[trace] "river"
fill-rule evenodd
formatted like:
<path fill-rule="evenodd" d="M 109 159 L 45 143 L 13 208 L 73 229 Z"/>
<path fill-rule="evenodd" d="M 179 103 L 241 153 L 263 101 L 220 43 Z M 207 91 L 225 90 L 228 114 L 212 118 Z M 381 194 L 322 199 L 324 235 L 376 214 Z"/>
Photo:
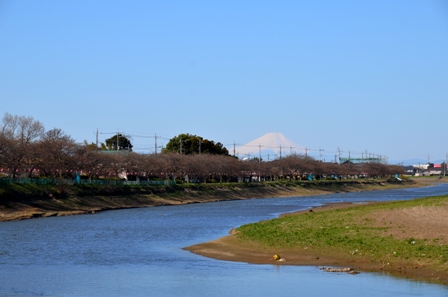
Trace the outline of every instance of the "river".
<path fill-rule="evenodd" d="M 355 202 L 401 200 L 448 193 L 448 184 L 422 188 L 335 194 L 304 197 L 258 199 L 108 211 L 92 215 L 44 218 L 0 223 L 0 296 L 343 296 L 410 296 L 448 296 L 448 286 L 438 285 L 392 277 L 384 274 L 364 273 L 353 275 L 334 273 L 326 273 L 313 266 L 292 266 L 258 265 L 214 260 L 184 251 L 183 247 L 215 239 L 228 234 L 230 229 L 248 223 L 273 218 L 281 214 L 333 202 Z"/>

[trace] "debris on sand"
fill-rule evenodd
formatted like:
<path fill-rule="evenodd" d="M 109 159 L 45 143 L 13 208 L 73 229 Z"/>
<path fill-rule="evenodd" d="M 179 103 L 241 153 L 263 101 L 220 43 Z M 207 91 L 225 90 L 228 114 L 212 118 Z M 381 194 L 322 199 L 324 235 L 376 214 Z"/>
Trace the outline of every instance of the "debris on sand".
<path fill-rule="evenodd" d="M 359 272 L 354 270 L 353 268 L 347 267 L 343 268 L 325 267 L 320 267 L 319 269 L 324 271 L 327 272 L 342 272 L 352 274 L 358 274 Z"/>

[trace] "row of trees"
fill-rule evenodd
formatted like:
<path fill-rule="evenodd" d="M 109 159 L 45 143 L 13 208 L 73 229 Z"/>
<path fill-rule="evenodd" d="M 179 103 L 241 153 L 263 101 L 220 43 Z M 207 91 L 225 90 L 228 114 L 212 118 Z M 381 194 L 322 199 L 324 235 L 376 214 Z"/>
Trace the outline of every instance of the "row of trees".
<path fill-rule="evenodd" d="M 116 146 L 117 138 L 113 139 L 102 149 L 94 144 L 78 144 L 60 129 L 53 129 L 46 131 L 42 123 L 30 117 L 14 116 L 7 113 L 4 117 L 0 129 L 0 176 L 14 177 L 48 177 L 73 178 L 76 173 L 88 178 L 117 178 L 121 177 L 159 179 L 176 179 L 205 181 L 240 181 L 250 179 L 269 180 L 306 178 L 310 173 L 319 178 L 334 176 L 343 177 L 351 176 L 382 177 L 403 172 L 403 167 L 372 163 L 359 165 L 326 163 L 317 161 L 312 158 L 301 155 L 293 155 L 268 162 L 257 160 L 242 161 L 228 155 L 228 151 L 219 143 L 203 139 L 195 135 L 181 134 L 171 140 L 162 154 L 139 154 L 131 151 L 132 143 L 118 140 L 118 151 Z M 179 144 L 183 144 L 182 151 Z"/>

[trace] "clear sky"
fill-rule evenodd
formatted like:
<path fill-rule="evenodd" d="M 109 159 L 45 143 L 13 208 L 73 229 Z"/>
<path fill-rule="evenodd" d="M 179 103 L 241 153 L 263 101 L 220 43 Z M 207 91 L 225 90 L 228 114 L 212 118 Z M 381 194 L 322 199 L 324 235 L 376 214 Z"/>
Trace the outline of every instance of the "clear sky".
<path fill-rule="evenodd" d="M 95 132 L 112 133 L 119 131 L 130 136 L 137 150 L 154 151 L 154 138 L 141 137 L 159 135 L 158 145 L 166 144 L 169 139 L 181 133 L 190 133 L 225 144 L 230 150 L 234 142 L 241 145 L 270 132 L 280 132 L 298 145 L 314 150 L 363 152 L 367 151 L 385 156 L 392 160 L 419 158 L 423 160 L 445 160 L 448 149 L 447 121 L 448 109 L 448 0 L 298 1 L 232 1 L 174 1 L 26 0 L 0 0 L 0 113 L 31 116 L 43 123 L 47 129 L 60 128 L 79 142 L 95 142 Z M 100 142 L 113 134 L 99 134 Z"/>

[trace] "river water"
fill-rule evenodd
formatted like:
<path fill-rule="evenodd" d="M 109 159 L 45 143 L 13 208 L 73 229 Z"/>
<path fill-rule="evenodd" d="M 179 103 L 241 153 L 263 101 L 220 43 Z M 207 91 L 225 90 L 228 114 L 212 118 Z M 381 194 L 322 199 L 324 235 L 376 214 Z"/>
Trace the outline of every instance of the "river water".
<path fill-rule="evenodd" d="M 230 229 L 248 223 L 273 218 L 281 214 L 333 202 L 354 202 L 400 200 L 448 193 L 448 184 L 424 188 L 337 194 L 301 197 L 259 199 L 109 211 L 91 215 L 46 218 L 0 223 L 0 296 L 343 296 L 409 296 L 448 296 L 448 287 L 392 277 L 384 274 L 366 273 L 355 275 L 323 272 L 314 266 L 292 266 L 258 265 L 214 260 L 184 251 L 183 247 L 215 239 L 228 234 Z"/>

